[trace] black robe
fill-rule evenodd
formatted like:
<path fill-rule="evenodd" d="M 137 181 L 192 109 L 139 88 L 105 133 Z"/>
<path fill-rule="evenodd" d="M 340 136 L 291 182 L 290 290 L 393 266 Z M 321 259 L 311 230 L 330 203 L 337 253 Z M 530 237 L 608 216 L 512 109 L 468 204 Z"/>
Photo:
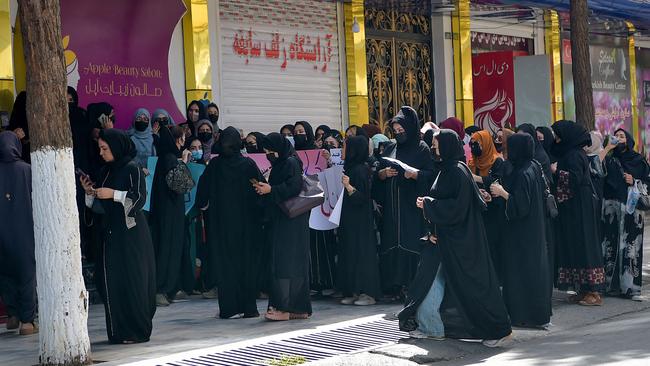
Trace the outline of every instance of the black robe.
<path fill-rule="evenodd" d="M 498 280 L 491 261 L 487 239 L 484 228 L 481 213 L 486 207 L 480 195 L 467 166 L 459 161 L 463 154 L 461 142 L 453 131 L 443 130 L 438 137 L 442 160 L 441 170 L 430 192 L 431 197 L 426 197 L 424 203 L 424 217 L 433 226 L 445 278 L 445 298 L 442 305 L 441 315 L 445 326 L 445 336 L 453 338 L 501 339 L 511 333 L 510 321 L 499 290 Z M 450 138 L 451 133 L 455 139 Z"/>
<path fill-rule="evenodd" d="M 108 163 L 101 174 L 102 178 L 98 186 L 126 192 L 125 204 L 110 199 L 98 200 L 98 204 L 93 205 L 95 211 L 100 206 L 104 236 L 99 259 L 96 264 L 96 285 L 104 302 L 108 337 L 111 343 L 120 343 L 125 341 L 142 342 L 148 341 L 152 331 L 152 320 L 156 310 L 155 297 L 155 269 L 153 248 L 148 225 L 142 210 L 146 200 L 146 187 L 144 174 L 138 165 L 131 160 L 135 153 L 135 148 L 126 134 L 115 130 L 105 130 L 102 139 L 106 139 L 116 159 L 115 163 Z M 125 153 L 115 153 L 120 149 L 115 141 L 115 133 L 121 133 L 119 139 L 123 146 L 132 146 L 132 155 L 127 158 L 119 158 Z"/>
<path fill-rule="evenodd" d="M 7 277 L 7 288 L 0 289 L 0 295 L 8 307 L 8 315 L 18 317 L 21 322 L 26 323 L 33 322 L 36 314 L 36 286 L 34 229 L 31 198 L 32 188 L 32 178 L 30 165 L 21 160 L 23 146 L 14 133 L 6 131 L 0 134 L 0 217 L 2 221 L 2 229 L 0 229 L 0 276 Z"/>
<path fill-rule="evenodd" d="M 393 157 L 419 170 L 418 176 L 416 180 L 405 178 L 403 172 L 394 177 L 380 180 L 377 174 L 374 183 L 374 196 L 382 207 L 383 224 L 381 230 L 380 265 L 383 288 L 385 292 L 392 292 L 396 289 L 410 284 L 417 269 L 418 258 L 421 244 L 419 240 L 427 231 L 421 212 L 415 205 L 416 197 L 425 195 L 430 187 L 433 175 L 433 162 L 430 151 L 426 143 L 419 138 L 419 129 L 417 116 L 411 107 L 402 107 L 401 113 L 392 120 L 401 124 L 408 136 L 408 141 L 399 144 L 393 143 L 386 146 L 381 157 Z M 377 171 L 388 167 L 386 161 L 382 159 Z"/>
<path fill-rule="evenodd" d="M 533 160 L 533 142 L 531 137 L 517 133 L 507 140 L 509 158 L 518 159 L 513 164 L 515 169 L 505 180 L 505 188 L 509 195 L 505 208 L 508 229 L 504 231 L 505 254 L 504 259 L 503 296 L 512 324 L 526 326 L 541 326 L 550 323 L 552 286 L 549 271 L 545 224 L 545 210 L 543 194 L 545 187 L 540 167 Z"/>
<path fill-rule="evenodd" d="M 500 283 L 502 283 L 503 271 L 503 260 L 505 253 L 503 234 L 506 229 L 505 225 L 505 201 L 501 198 L 493 198 L 491 202 L 487 203 L 487 210 L 482 212 L 483 220 L 490 249 L 491 258 Z M 502 158 L 497 158 L 494 162 L 487 176 L 482 176 L 483 183 L 477 183 L 478 187 L 483 189 L 489 192 L 492 184 L 497 181 L 502 182 L 504 176 L 507 170 L 507 165 Z M 480 175 L 478 171 L 474 171 L 473 174 Z"/>
<path fill-rule="evenodd" d="M 345 296 L 365 294 L 376 299 L 381 295 L 379 271 L 371 194 L 371 169 L 365 162 L 368 156 L 368 147 L 367 138 L 360 136 L 356 136 L 348 139 L 347 143 L 345 173 L 350 179 L 350 185 L 356 189 L 352 194 L 348 194 L 347 190 L 344 192 L 340 223 L 338 230 L 340 245 L 339 263 L 341 283 L 341 289 Z M 354 154 L 349 151 L 357 146 L 356 153 L 357 161 L 350 161 Z"/>
<path fill-rule="evenodd" d="M 197 200 L 198 207 L 203 208 L 207 206 L 209 212 L 207 226 L 208 230 L 209 264 L 215 264 L 219 279 L 218 287 L 220 318 L 228 318 L 238 314 L 244 314 L 249 317 L 258 315 L 256 300 L 257 293 L 256 284 L 257 277 L 256 256 L 257 243 L 261 240 L 261 217 L 258 204 L 259 198 L 249 180 L 253 179 L 263 181 L 262 176 L 254 161 L 241 155 L 239 151 L 226 153 L 229 149 L 223 146 L 233 141 L 240 144 L 239 131 L 229 127 L 221 133 L 222 154 L 211 160 L 199 182 Z"/>
<path fill-rule="evenodd" d="M 554 145 L 553 152 L 558 160 L 557 170 L 555 174 L 555 181 L 558 203 L 559 214 L 555 222 L 557 244 L 556 249 L 558 289 L 563 290 L 572 289 L 585 292 L 601 290 L 605 280 L 604 275 L 602 251 L 598 234 L 598 222 L 601 213 L 598 198 L 591 182 L 590 165 L 583 147 L 591 144 L 591 139 L 587 131 L 581 126 L 569 121 L 558 121 L 553 126 L 555 133 L 561 138 L 561 142 Z"/>
<path fill-rule="evenodd" d="M 166 179 L 167 173 L 179 164 L 183 163 L 178 160 L 180 152 L 176 147 L 169 129 L 161 128 L 160 132 L 159 155 L 153 180 L 151 196 L 150 209 L 151 230 L 156 258 L 157 284 L 157 293 L 166 295 L 171 301 L 178 290 L 180 272 L 181 268 L 184 242 L 184 228 L 185 210 L 184 195 L 172 191 L 167 184 Z"/>
<path fill-rule="evenodd" d="M 269 183 L 272 188 L 271 193 L 267 195 L 265 200 L 268 205 L 270 222 L 269 227 L 269 240 L 272 247 L 271 258 L 271 273 L 269 306 L 277 310 L 292 313 L 311 314 L 312 310 L 310 298 L 309 275 L 310 250 L 309 245 L 309 212 L 294 218 L 290 218 L 281 211 L 278 204 L 298 195 L 302 189 L 303 181 L 303 170 L 301 160 L 295 156 L 289 141 L 277 133 L 271 133 L 263 141 L 263 148 L 280 153 L 279 160 L 273 163 L 269 179 Z"/>

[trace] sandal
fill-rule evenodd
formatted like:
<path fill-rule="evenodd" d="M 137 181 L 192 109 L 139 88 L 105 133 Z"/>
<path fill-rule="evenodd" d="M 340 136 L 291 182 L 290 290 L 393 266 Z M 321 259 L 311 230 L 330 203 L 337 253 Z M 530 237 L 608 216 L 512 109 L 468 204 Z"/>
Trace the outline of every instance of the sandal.
<path fill-rule="evenodd" d="M 305 320 L 310 318 L 310 314 L 306 313 L 290 313 L 289 317 L 291 321 L 292 320 Z"/>
<path fill-rule="evenodd" d="M 587 293 L 577 293 L 577 294 L 569 296 L 566 301 L 570 304 L 578 304 L 589 294 Z"/>
<path fill-rule="evenodd" d="M 272 321 L 286 321 L 290 320 L 290 313 L 286 312 L 279 311 L 273 308 L 269 308 L 269 309 L 265 315 L 265 319 Z"/>
<path fill-rule="evenodd" d="M 579 305 L 586 306 L 601 306 L 603 303 L 601 296 L 597 293 L 588 293 L 579 303 Z"/>

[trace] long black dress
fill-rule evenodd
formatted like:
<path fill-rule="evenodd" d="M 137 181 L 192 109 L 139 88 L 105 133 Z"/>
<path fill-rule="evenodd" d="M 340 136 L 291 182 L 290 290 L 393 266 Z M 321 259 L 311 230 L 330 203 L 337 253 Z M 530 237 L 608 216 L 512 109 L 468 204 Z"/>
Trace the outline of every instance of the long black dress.
<path fill-rule="evenodd" d="M 445 278 L 445 297 L 440 311 L 445 327 L 445 336 L 453 338 L 500 339 L 512 333 L 506 309 L 502 299 L 496 274 L 491 261 L 488 244 L 481 213 L 486 207 L 468 167 L 461 161 L 463 154 L 462 144 L 455 132 L 443 129 L 437 138 L 442 161 L 441 170 L 430 192 L 431 197 L 425 197 L 424 206 L 424 217 L 433 226 Z"/>
<path fill-rule="evenodd" d="M 433 162 L 430 151 L 425 142 L 420 140 L 417 113 L 410 107 L 403 107 L 391 123 L 399 123 L 404 129 L 407 136 L 406 141 L 399 143 L 392 143 L 385 147 L 382 157 L 392 157 L 420 170 L 416 180 L 405 178 L 403 173 L 391 178 L 380 180 L 377 174 L 374 183 L 374 196 L 382 207 L 383 223 L 381 231 L 380 266 L 383 290 L 389 293 L 410 284 L 416 272 L 421 244 L 419 240 L 427 231 L 421 212 L 415 205 L 416 197 L 425 195 L 430 187 L 433 173 Z M 386 161 L 382 159 L 377 171 L 388 167 Z"/>
<path fill-rule="evenodd" d="M 0 277 L 7 277 L 6 289 L 0 288 L 0 295 L 7 307 L 9 317 L 17 317 L 23 323 L 32 323 L 36 314 L 36 282 L 34 228 L 31 196 L 32 190 L 31 167 L 21 159 L 23 144 L 13 132 L 6 131 L 0 133 L 0 191 L 2 195 L 0 199 L 0 218 L 2 218 L 2 228 L 0 232 Z"/>
<path fill-rule="evenodd" d="M 96 272 L 97 287 L 104 302 L 108 337 L 111 343 L 134 342 L 148 342 L 152 331 L 152 320 L 156 310 L 155 299 L 155 268 L 152 241 L 147 223 L 142 210 L 146 200 L 146 188 L 144 174 L 138 165 L 131 160 L 135 157 L 135 147 L 127 135 L 122 131 L 111 129 L 100 131 L 100 138 L 107 142 L 116 161 L 108 163 L 102 172 L 99 187 L 111 188 L 117 191 L 123 192 L 123 201 L 112 199 L 99 199 L 99 205 L 92 203 L 92 199 L 86 199 L 95 210 L 100 207 L 104 237 Z"/>
<path fill-rule="evenodd" d="M 310 301 L 309 272 L 310 249 L 309 244 L 309 212 L 294 218 L 290 218 L 281 211 L 278 204 L 298 195 L 302 187 L 302 162 L 297 158 L 289 141 L 277 133 L 271 133 L 263 141 L 263 148 L 278 153 L 279 157 L 273 162 L 269 182 L 272 188 L 271 193 L 267 195 L 270 221 L 269 234 L 270 243 L 272 247 L 271 258 L 271 291 L 269 301 L 269 307 L 280 311 L 298 314 L 311 314 L 312 310 Z"/>
<path fill-rule="evenodd" d="M 544 199 L 542 195 L 545 188 L 540 167 L 533 160 L 534 143 L 531 136 L 518 133 L 508 138 L 508 158 L 514 167 L 513 171 L 505 180 L 505 188 L 509 195 L 505 208 L 508 229 L 504 231 L 505 248 L 503 286 L 503 298 L 510 315 L 512 324 L 526 326 L 541 326 L 549 323 L 551 314 L 551 289 L 546 242 Z"/>
<path fill-rule="evenodd" d="M 350 185 L 356 189 L 352 194 L 344 192 L 340 223 L 338 232 L 341 245 L 341 251 L 338 264 L 341 271 L 341 289 L 345 295 L 365 294 L 376 299 L 382 294 L 379 281 L 379 269 L 373 218 L 373 208 L 371 198 L 371 169 L 366 163 L 369 154 L 368 149 L 368 138 L 361 136 L 349 137 L 346 146 L 345 174 L 350 178 Z"/>
<path fill-rule="evenodd" d="M 182 162 L 178 160 L 181 154 L 174 141 L 169 129 L 161 128 L 158 149 L 159 156 L 156 166 L 152 187 L 150 209 L 151 229 L 155 252 L 157 277 L 157 294 L 164 294 L 172 301 L 178 289 L 178 281 L 182 260 L 184 237 L 184 222 L 185 214 L 184 195 L 175 192 L 167 185 L 166 176 L 168 172 Z"/>
<path fill-rule="evenodd" d="M 262 182 L 262 176 L 254 161 L 247 157 L 243 157 L 240 152 L 241 141 L 239 132 L 234 127 L 228 127 L 220 134 L 221 154 L 210 162 L 199 183 L 197 201 L 198 208 L 208 207 L 208 245 L 216 250 L 217 267 L 219 282 L 218 286 L 220 318 L 228 318 L 240 314 L 249 317 L 258 316 L 256 301 L 256 288 L 257 270 L 255 260 L 255 244 L 261 240 L 261 220 L 258 203 L 259 199 L 250 182 L 251 178 Z"/>
<path fill-rule="evenodd" d="M 600 210 L 597 206 L 598 202 L 591 180 L 589 162 L 583 147 L 591 145 L 591 138 L 587 131 L 582 126 L 570 121 L 557 121 L 553 126 L 554 133 L 562 140 L 553 146 L 553 154 L 558 160 L 557 170 L 555 174 L 555 181 L 559 214 L 555 223 L 557 244 L 557 275 L 558 289 L 563 290 L 572 289 L 583 292 L 594 292 L 602 290 L 605 280 L 602 252 L 598 235 L 597 222 L 600 218 Z"/>
<path fill-rule="evenodd" d="M 532 137 L 534 142 L 534 159 L 542 168 L 543 175 L 550 190 L 552 190 L 553 184 L 553 175 L 551 169 L 551 159 L 545 148 L 545 144 L 539 140 L 535 127 L 531 124 L 523 124 L 518 127 L 517 131 L 526 133 Z M 555 219 L 551 217 L 549 213 L 545 209 L 544 222 L 545 220 L 546 242 L 548 257 L 549 275 L 551 279 L 551 294 L 555 281 L 555 257 L 556 249 L 555 238 L 556 234 L 555 229 Z M 547 136 L 550 131 L 547 127 L 542 127 L 538 130 L 543 133 L 545 137 L 551 139 L 548 141 L 552 144 L 553 135 Z"/>

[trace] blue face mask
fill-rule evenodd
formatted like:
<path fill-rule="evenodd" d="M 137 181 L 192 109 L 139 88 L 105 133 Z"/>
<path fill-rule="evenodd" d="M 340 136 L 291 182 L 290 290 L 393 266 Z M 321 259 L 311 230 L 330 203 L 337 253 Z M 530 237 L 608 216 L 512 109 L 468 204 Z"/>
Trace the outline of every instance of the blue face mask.
<path fill-rule="evenodd" d="M 193 159 L 193 160 L 198 161 L 202 159 L 203 155 L 203 151 L 201 150 L 191 151 L 191 155 Z"/>

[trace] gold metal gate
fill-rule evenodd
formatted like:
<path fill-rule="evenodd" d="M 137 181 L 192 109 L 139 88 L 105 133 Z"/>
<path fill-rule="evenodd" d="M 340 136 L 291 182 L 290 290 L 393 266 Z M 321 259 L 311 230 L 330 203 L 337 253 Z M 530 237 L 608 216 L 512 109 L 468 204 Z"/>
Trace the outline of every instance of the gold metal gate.
<path fill-rule="evenodd" d="M 417 111 L 420 122 L 430 121 L 433 114 L 433 87 L 432 82 L 431 25 L 429 16 L 401 12 L 391 9 L 379 9 L 366 7 L 365 12 L 367 68 L 369 103 L 369 114 L 371 123 L 379 125 L 384 129 L 385 125 L 403 105 L 409 105 Z"/>

